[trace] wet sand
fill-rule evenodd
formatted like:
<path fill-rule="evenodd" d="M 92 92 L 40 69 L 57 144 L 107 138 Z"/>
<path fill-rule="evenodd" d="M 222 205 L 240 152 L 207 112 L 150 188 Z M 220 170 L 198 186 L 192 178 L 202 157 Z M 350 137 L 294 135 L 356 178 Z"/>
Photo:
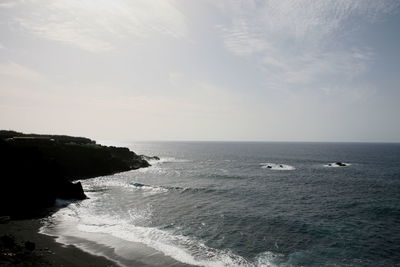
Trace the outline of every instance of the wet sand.
<path fill-rule="evenodd" d="M 39 233 L 42 224 L 40 219 L 27 219 L 25 220 L 13 220 L 0 225 L 0 236 L 7 235 L 11 235 L 15 237 L 16 243 L 23 245 L 27 241 L 34 242 L 36 247 L 31 256 L 27 257 L 20 263 L 16 266 L 118 266 L 164 266 L 185 267 L 192 266 L 177 261 L 157 251 L 142 244 L 133 242 L 129 242 L 114 238 L 108 235 L 94 234 L 88 234 L 91 239 L 72 237 L 57 237 Z M 0 266 L 15 266 L 15 264 L 0 261 Z M 107 239 L 107 244 L 114 244 L 111 246 L 106 246 L 101 244 L 102 239 Z M 100 242 L 88 241 L 95 240 Z M 66 243 L 74 245 L 65 245 Z"/>
<path fill-rule="evenodd" d="M 34 242 L 36 245 L 31 257 L 27 257 L 24 261 L 16 266 L 100 266 L 119 266 L 117 264 L 104 257 L 91 255 L 73 246 L 65 246 L 56 242 L 54 237 L 49 236 L 38 233 L 41 224 L 39 219 L 29 219 L 25 220 L 13 220 L 6 223 L 0 224 L 0 236 L 7 235 L 11 235 L 15 237 L 16 243 L 22 244 L 27 241 Z M 14 266 L 16 265 L 5 262 L 0 262 L 0 265 L 10 266 Z"/>

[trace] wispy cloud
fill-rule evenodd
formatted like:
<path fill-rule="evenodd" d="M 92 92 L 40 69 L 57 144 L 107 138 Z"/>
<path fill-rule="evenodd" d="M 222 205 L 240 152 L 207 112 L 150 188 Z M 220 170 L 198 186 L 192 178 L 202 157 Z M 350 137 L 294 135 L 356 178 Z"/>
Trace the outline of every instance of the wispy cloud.
<path fill-rule="evenodd" d="M 309 46 L 325 44 L 337 40 L 336 34 L 342 34 L 348 32 L 356 26 L 351 25 L 352 21 L 363 22 L 373 22 L 379 19 L 383 15 L 392 11 L 400 6 L 400 2 L 393 0 L 338 0 L 334 1 L 312 0 L 305 0 L 301 1 L 291 0 L 242 1 L 231 1 L 224 5 L 224 11 L 228 14 L 231 19 L 230 25 L 220 25 L 228 48 L 235 52 L 241 53 L 242 49 L 239 44 L 256 48 L 252 52 L 261 52 L 260 45 L 270 49 L 271 44 L 280 43 L 286 41 L 298 45 L 307 45 Z"/>
<path fill-rule="evenodd" d="M 264 69 L 271 73 L 271 80 L 281 81 L 282 84 L 289 84 L 300 85 L 316 83 L 329 83 L 333 81 L 348 81 L 352 80 L 360 74 L 364 73 L 367 69 L 374 56 L 372 52 L 368 49 L 361 51 L 357 50 L 343 51 L 331 51 L 323 52 L 313 51 L 315 52 L 308 51 L 302 54 L 296 56 L 283 58 L 276 55 L 267 55 L 263 57 L 262 63 Z"/>
<path fill-rule="evenodd" d="M 112 49 L 118 41 L 128 37 L 144 38 L 150 36 L 154 33 L 159 33 L 177 38 L 184 36 L 186 32 L 184 17 L 171 1 L 140 0 L 136 1 L 118 0 L 113 1 L 101 0 L 88 0 L 84 1 L 74 0 L 63 0 L 45 1 L 29 0 L 27 1 L 19 1 L 15 7 L 23 6 L 22 12 L 18 12 L 14 20 L 19 25 L 32 34 L 51 40 L 58 41 L 74 45 L 88 51 L 95 52 L 103 51 Z"/>
<path fill-rule="evenodd" d="M 228 28 L 228 27 L 221 25 L 217 25 L 217 27 L 222 33 L 225 46 L 231 51 L 239 55 L 248 55 L 256 53 L 264 53 L 272 50 L 273 48 L 272 43 L 267 39 L 262 37 L 261 31 L 257 31 L 244 20 L 240 20 L 237 22 L 235 22 L 234 26 Z M 257 25 L 253 27 L 258 27 Z"/>
<path fill-rule="evenodd" d="M 325 1 L 306 0 L 300 1 L 292 0 L 240 1 L 230 1 L 218 6 L 229 19 L 229 22 L 216 26 L 220 32 L 226 48 L 234 54 L 251 58 L 260 65 L 260 67 L 268 72 L 268 86 L 288 88 L 287 84 L 305 84 L 323 87 L 323 83 L 328 83 L 335 79 L 342 81 L 346 79 L 351 80 L 356 76 L 365 72 L 373 58 L 373 51 L 366 46 L 362 47 L 350 47 L 345 44 L 360 25 L 373 23 L 386 14 L 392 12 L 400 6 L 400 2 L 393 0 L 347 0 Z"/>

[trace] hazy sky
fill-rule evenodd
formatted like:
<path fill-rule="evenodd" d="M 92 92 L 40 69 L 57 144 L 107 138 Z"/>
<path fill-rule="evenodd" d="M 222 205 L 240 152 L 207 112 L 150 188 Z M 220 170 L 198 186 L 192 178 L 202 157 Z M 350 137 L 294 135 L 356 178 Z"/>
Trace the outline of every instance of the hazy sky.
<path fill-rule="evenodd" d="M 232 0 L 0 0 L 0 128 L 29 132 L 78 135 L 99 139 L 126 140 L 243 140 L 256 141 L 400 141 L 400 0 L 272 0 L 268 1 Z"/>

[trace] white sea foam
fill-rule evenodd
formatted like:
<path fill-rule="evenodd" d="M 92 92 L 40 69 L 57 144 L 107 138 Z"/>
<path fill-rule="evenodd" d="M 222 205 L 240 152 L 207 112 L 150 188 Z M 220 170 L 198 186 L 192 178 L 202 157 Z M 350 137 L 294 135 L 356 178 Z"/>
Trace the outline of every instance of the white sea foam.
<path fill-rule="evenodd" d="M 277 266 L 277 265 L 273 263 L 278 257 L 282 257 L 284 255 L 278 254 L 273 253 L 271 252 L 268 251 L 261 253 L 256 257 L 255 262 L 255 266 L 260 267 L 273 267 Z"/>
<path fill-rule="evenodd" d="M 151 218 L 152 214 L 152 210 L 150 205 L 145 208 L 140 209 L 136 208 L 128 210 L 129 218 L 130 216 L 131 223 L 136 224 L 141 224 L 146 222 Z"/>
<path fill-rule="evenodd" d="M 136 191 L 141 192 L 147 194 L 152 194 L 165 193 L 172 189 L 181 189 L 183 188 L 165 187 L 166 186 L 149 185 L 138 183 L 132 182 L 130 177 L 125 177 L 122 173 L 121 175 L 105 176 L 91 179 L 84 181 L 83 186 L 85 192 L 98 192 L 106 190 L 113 188 L 122 188 L 128 191 Z M 63 202 L 59 201 L 61 206 L 63 206 Z"/>
<path fill-rule="evenodd" d="M 134 190 L 139 190 L 144 192 L 152 194 L 165 193 L 169 191 L 168 188 L 167 188 L 160 186 L 156 186 L 146 185 L 138 183 L 134 183 L 133 185 L 132 183 L 132 188 L 136 189 Z"/>
<path fill-rule="evenodd" d="M 122 174 L 115 174 L 115 175 L 99 177 L 87 180 L 83 183 L 82 184 L 85 191 L 90 191 L 93 189 L 99 190 L 104 189 L 108 189 L 116 187 L 121 188 L 128 188 L 129 190 L 130 185 L 127 178 L 126 178 L 124 173 L 120 173 Z"/>
<path fill-rule="evenodd" d="M 174 157 L 161 157 L 160 160 L 151 160 L 150 164 L 155 163 L 181 163 L 190 162 L 190 160 L 184 159 L 178 159 Z"/>
<path fill-rule="evenodd" d="M 166 255 L 171 257 L 181 262 L 194 265 L 205 266 L 236 266 L 238 265 L 245 266 L 250 264 L 243 258 L 228 251 L 222 251 L 210 248 L 199 241 L 193 240 L 187 237 L 179 235 L 175 235 L 165 231 L 154 228 L 135 226 L 131 224 L 119 223 L 120 224 L 110 226 L 87 224 L 78 224 L 78 230 L 85 232 L 105 233 L 118 238 L 133 242 L 143 243 L 150 247 L 162 252 Z"/>
<path fill-rule="evenodd" d="M 150 173 L 167 175 L 180 176 L 181 172 L 177 170 L 173 169 L 168 169 L 162 166 L 163 164 L 174 163 L 181 163 L 190 162 L 189 160 L 185 159 L 179 159 L 172 157 L 161 157 L 160 160 L 149 160 L 150 165 L 152 166 L 145 168 L 141 168 L 135 171 L 137 171 L 141 173 Z"/>
<path fill-rule="evenodd" d="M 130 210 L 128 219 L 117 216 L 112 216 L 93 214 L 92 203 L 96 202 L 93 198 L 80 205 L 74 203 L 67 207 L 62 209 L 55 213 L 47 223 L 41 228 L 40 232 L 45 234 L 58 236 L 57 241 L 67 245 L 71 245 L 71 238 L 84 238 L 92 242 L 95 242 L 108 247 L 113 245 L 107 243 L 108 238 L 94 238 L 94 234 L 109 235 L 115 238 L 131 242 L 141 243 L 166 255 L 180 262 L 200 266 L 210 266 L 214 267 L 227 266 L 273 266 L 270 261 L 273 257 L 273 253 L 258 256 L 255 262 L 251 262 L 246 259 L 227 250 L 219 250 L 207 246 L 200 240 L 152 227 L 137 226 L 138 222 L 144 222 L 151 216 L 151 212 L 148 208 L 144 211 Z M 84 249 L 90 253 L 90 245 Z"/>
<path fill-rule="evenodd" d="M 285 164 L 269 163 L 260 163 L 261 167 L 261 168 L 265 169 L 276 170 L 294 170 L 297 169 L 293 166 Z"/>
<path fill-rule="evenodd" d="M 152 166 L 146 168 L 142 168 L 135 171 L 137 171 L 141 173 L 160 174 L 167 175 L 169 171 L 159 165 L 151 163 Z"/>
<path fill-rule="evenodd" d="M 63 243 L 68 243 L 68 238 L 63 238 L 63 235 L 70 237 L 85 238 L 91 236 L 84 233 L 92 233 L 107 234 L 126 241 L 141 243 L 159 251 L 166 255 L 171 257 L 178 261 L 189 264 L 200 266 L 251 266 L 252 264 L 242 257 L 234 254 L 229 251 L 224 251 L 211 248 L 200 241 L 184 236 L 171 233 L 167 231 L 149 227 L 136 226 L 129 221 L 116 217 L 106 216 L 102 216 L 91 214 L 89 206 L 76 209 L 65 208 L 57 212 L 53 217 L 52 229 L 54 230 L 54 220 L 58 225 L 56 234 L 62 236 L 56 240 Z M 40 231 L 45 234 L 49 234 L 49 230 L 44 225 Z M 135 211 L 131 210 L 130 215 L 134 217 Z M 146 214 L 142 214 L 138 217 L 146 217 Z"/>

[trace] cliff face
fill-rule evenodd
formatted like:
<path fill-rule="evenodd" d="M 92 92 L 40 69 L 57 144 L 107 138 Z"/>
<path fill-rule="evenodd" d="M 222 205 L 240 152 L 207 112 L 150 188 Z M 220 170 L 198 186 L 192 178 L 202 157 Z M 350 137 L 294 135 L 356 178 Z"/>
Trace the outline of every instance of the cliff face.
<path fill-rule="evenodd" d="M 46 207 L 52 206 L 56 198 L 71 199 L 82 199 L 86 197 L 79 182 L 74 185 L 73 180 L 90 178 L 150 166 L 146 160 L 126 148 L 102 146 L 89 139 L 80 137 L 37 135 L 29 135 L 8 131 L 0 131 L 0 215 L 29 216 L 35 215 Z"/>

